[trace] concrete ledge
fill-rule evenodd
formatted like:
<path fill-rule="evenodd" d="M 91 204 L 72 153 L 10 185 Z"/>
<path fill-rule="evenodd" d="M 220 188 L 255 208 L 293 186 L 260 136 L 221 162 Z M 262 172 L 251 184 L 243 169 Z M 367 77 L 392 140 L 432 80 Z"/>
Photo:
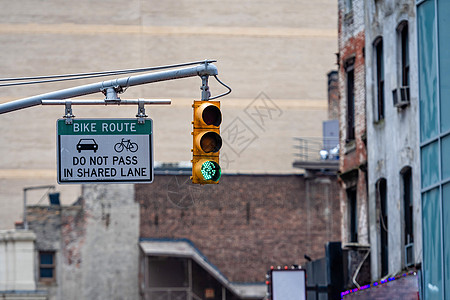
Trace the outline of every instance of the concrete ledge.
<path fill-rule="evenodd" d="M 33 241 L 36 239 L 36 235 L 31 231 L 21 230 L 0 230 L 0 241 Z"/>
<path fill-rule="evenodd" d="M 47 291 L 22 291 L 18 290 L 16 291 L 0 291 L 0 298 L 4 299 L 19 300 L 24 300 L 28 299 L 37 300 L 46 300 L 48 299 L 48 295 Z"/>

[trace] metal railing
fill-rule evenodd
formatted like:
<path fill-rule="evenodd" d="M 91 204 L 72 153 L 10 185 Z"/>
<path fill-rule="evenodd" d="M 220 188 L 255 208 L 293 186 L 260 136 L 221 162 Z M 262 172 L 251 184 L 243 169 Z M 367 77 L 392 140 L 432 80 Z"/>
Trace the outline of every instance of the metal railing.
<path fill-rule="evenodd" d="M 144 299 L 149 300 L 202 300 L 202 298 L 196 295 L 191 289 L 187 288 L 146 288 Z"/>
<path fill-rule="evenodd" d="M 295 140 L 294 149 L 299 150 L 294 155 L 302 161 L 312 161 L 335 160 L 339 160 L 339 141 L 338 137 L 315 137 L 301 138 L 297 137 L 293 139 Z"/>

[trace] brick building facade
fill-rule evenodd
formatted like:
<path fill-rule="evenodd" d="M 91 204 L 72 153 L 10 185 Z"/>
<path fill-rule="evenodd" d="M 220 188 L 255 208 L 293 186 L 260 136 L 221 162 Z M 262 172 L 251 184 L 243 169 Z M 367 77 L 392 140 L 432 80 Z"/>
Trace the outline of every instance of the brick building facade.
<path fill-rule="evenodd" d="M 304 254 L 315 259 L 324 256 L 324 246 L 326 242 L 340 240 L 340 222 L 338 188 L 335 176 L 328 176 L 313 178 L 306 178 L 301 175 L 224 175 L 221 179 L 220 185 L 197 187 L 185 183 L 189 176 L 157 176 L 151 185 L 136 185 L 136 199 L 139 203 L 141 217 L 140 234 L 141 238 L 189 239 L 231 282 L 263 282 L 265 273 L 271 265 L 292 264 L 305 264 Z"/>
<path fill-rule="evenodd" d="M 353 285 L 352 279 L 354 275 L 357 282 L 367 282 L 369 278 L 369 229 L 367 191 L 367 161 L 366 138 L 366 100 L 365 77 L 365 36 L 364 13 L 364 1 L 360 0 L 349 1 L 342 0 L 338 1 L 338 11 L 339 79 L 340 110 L 339 114 L 340 132 L 340 162 L 339 167 L 340 197 L 342 220 L 341 240 L 348 256 L 344 272 L 347 276 L 347 282 Z M 364 264 L 363 268 L 358 268 L 359 264 Z"/>
<path fill-rule="evenodd" d="M 191 185 L 188 174 L 166 175 L 159 173 L 152 184 L 127 185 L 83 185 L 83 195 L 73 206 L 29 206 L 27 210 L 27 220 L 29 227 L 36 235 L 35 272 L 39 290 L 47 290 L 49 299 L 103 298 L 114 299 L 152 299 L 172 292 L 164 283 L 178 284 L 176 292 L 201 297 L 206 292 L 224 296 L 228 299 L 263 299 L 266 289 L 263 283 L 266 273 L 271 265 L 305 265 L 305 254 L 314 260 L 324 256 L 324 245 L 329 241 L 338 241 L 340 236 L 341 218 L 339 211 L 338 184 L 335 176 L 327 175 L 306 178 L 302 175 L 223 175 L 220 185 L 198 186 Z M 43 259 L 50 258 L 51 264 L 42 264 Z M 154 276 L 160 272 L 158 268 L 165 270 L 163 275 Z M 173 265 L 179 269 L 172 270 Z"/>
<path fill-rule="evenodd" d="M 134 202 L 133 185 L 84 185 L 82 197 L 71 206 L 52 205 L 48 206 L 27 206 L 27 218 L 29 229 L 36 234 L 35 251 L 35 276 L 38 290 L 45 290 L 48 294 L 48 299 L 139 299 L 138 286 L 138 239 L 139 210 L 138 205 Z"/>
<path fill-rule="evenodd" d="M 370 282 L 376 282 L 363 288 L 379 286 L 387 278 L 392 279 L 406 269 L 420 262 L 420 258 L 414 254 L 421 252 L 420 224 L 416 217 L 420 215 L 418 163 L 419 157 L 415 154 L 418 148 L 417 125 L 417 91 L 415 25 L 413 1 L 355 1 L 339 1 L 339 54 L 341 159 L 340 164 L 342 223 L 342 237 L 344 248 L 353 249 L 356 254 L 350 260 L 346 270 L 350 276 L 365 275 L 346 288 L 362 286 Z M 398 281 L 391 290 L 374 288 L 346 298 L 380 299 L 389 293 L 401 298 L 410 299 L 417 297 L 417 280 L 411 279 L 406 287 L 397 286 Z M 364 273 L 358 266 L 365 266 Z"/>
<path fill-rule="evenodd" d="M 349 1 L 354 4 L 349 8 L 346 1 L 339 1 L 339 75 L 340 101 L 340 147 L 341 151 L 340 162 L 340 176 L 342 189 L 340 195 L 343 215 L 342 242 L 368 244 L 368 224 L 364 213 L 367 209 L 366 167 L 367 163 L 367 158 L 365 141 L 366 131 L 365 94 L 365 79 L 364 50 L 365 42 L 363 1 Z"/>

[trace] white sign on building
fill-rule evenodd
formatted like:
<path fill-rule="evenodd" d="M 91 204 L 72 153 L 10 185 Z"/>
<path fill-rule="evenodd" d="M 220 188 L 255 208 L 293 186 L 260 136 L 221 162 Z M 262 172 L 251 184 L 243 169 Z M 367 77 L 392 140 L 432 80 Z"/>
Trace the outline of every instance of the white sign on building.
<path fill-rule="evenodd" d="M 304 269 L 289 269 L 285 270 L 281 269 L 282 270 L 272 270 L 271 276 L 272 278 L 272 300 L 306 300 L 306 273 Z"/>
<path fill-rule="evenodd" d="M 74 119 L 72 124 L 66 124 L 65 119 L 58 119 L 57 124 L 57 163 L 58 183 L 139 183 L 144 182 L 149 183 L 153 181 L 153 171 L 152 120 L 147 118 L 144 124 L 139 124 L 136 119 Z"/>

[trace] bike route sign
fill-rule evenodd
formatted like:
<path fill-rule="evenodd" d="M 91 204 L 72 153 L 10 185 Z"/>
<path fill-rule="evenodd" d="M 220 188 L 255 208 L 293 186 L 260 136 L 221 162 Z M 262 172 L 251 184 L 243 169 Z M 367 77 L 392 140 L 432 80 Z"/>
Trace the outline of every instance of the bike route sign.
<path fill-rule="evenodd" d="M 59 184 L 70 183 L 149 183 L 153 181 L 153 157 L 152 134 L 152 119 L 146 119 L 144 124 L 139 124 L 136 119 L 73 119 L 73 124 L 67 125 L 64 119 L 58 119 L 57 124 L 57 174 Z"/>

